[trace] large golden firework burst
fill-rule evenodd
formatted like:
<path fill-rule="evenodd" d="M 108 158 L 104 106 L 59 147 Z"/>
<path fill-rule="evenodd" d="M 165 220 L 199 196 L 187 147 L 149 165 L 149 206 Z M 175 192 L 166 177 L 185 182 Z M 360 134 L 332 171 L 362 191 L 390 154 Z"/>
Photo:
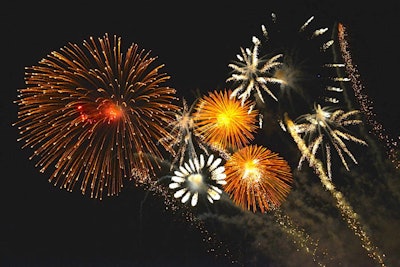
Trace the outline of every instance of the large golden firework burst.
<path fill-rule="evenodd" d="M 90 187 L 91 197 L 102 198 L 103 191 L 107 190 L 108 195 L 118 194 L 123 186 L 123 178 L 138 178 L 143 182 L 153 174 L 158 166 L 148 155 L 162 158 L 162 154 L 155 142 L 168 134 L 165 129 L 178 107 L 172 103 L 175 98 L 175 89 L 163 85 L 170 77 L 159 71 L 164 65 L 153 65 L 157 57 L 151 57 L 149 52 L 139 51 L 137 44 L 132 44 L 124 54 L 121 50 L 121 38 L 116 36 L 110 38 L 106 33 L 102 38 L 85 40 L 82 46 L 70 43 L 58 51 L 52 52 L 35 66 L 28 67 L 25 78 L 26 88 L 19 90 L 19 98 L 16 102 L 19 106 L 18 121 L 21 137 L 25 142 L 23 146 L 35 149 L 31 159 L 35 156 L 40 157 L 37 163 L 43 173 L 47 168 L 55 168 L 49 180 L 71 192 L 77 182 L 81 181 L 81 190 L 83 194 Z"/>
<path fill-rule="evenodd" d="M 244 209 L 256 211 L 258 209 L 263 212 L 280 206 L 290 192 L 291 186 L 293 179 L 291 169 L 286 160 L 279 156 L 278 153 L 273 152 L 262 146 L 256 145 L 249 145 L 237 151 L 229 158 L 225 164 L 226 183 L 223 188 L 237 205 Z"/>
<path fill-rule="evenodd" d="M 219 149 L 233 149 L 242 148 L 255 138 L 253 134 L 257 129 L 256 118 L 258 114 L 257 110 L 251 108 L 256 104 L 251 101 L 244 101 L 242 106 L 240 101 L 234 98 L 230 98 L 231 90 L 216 91 L 216 90 L 212 92 L 209 92 L 207 96 L 203 96 L 197 103 L 193 117 L 194 119 L 194 130 L 196 135 L 200 136 L 207 143 Z"/>

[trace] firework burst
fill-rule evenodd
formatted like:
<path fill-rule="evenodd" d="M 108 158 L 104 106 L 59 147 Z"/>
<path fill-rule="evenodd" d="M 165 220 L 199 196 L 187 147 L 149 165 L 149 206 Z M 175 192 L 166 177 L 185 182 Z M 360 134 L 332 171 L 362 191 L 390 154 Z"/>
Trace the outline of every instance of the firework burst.
<path fill-rule="evenodd" d="M 310 98 L 312 94 L 318 93 L 323 100 L 331 104 L 338 103 L 343 91 L 340 85 L 349 79 L 342 77 L 338 77 L 338 69 L 343 69 L 344 65 L 340 62 L 332 62 L 332 54 L 327 52 L 331 50 L 334 46 L 335 41 L 330 36 L 331 31 L 328 27 L 322 26 L 318 26 L 318 20 L 313 15 L 309 18 L 299 27 L 289 27 L 285 24 L 284 28 L 280 23 L 276 14 L 272 13 L 271 18 L 271 22 L 261 25 L 261 30 L 262 36 L 260 39 L 263 44 L 260 48 L 266 47 L 269 51 L 264 51 L 260 49 L 261 58 L 265 58 L 267 54 L 274 54 L 281 55 L 279 64 L 270 69 L 268 75 L 279 82 L 270 83 L 275 96 L 281 103 L 285 95 L 292 101 L 290 92 L 294 91 L 308 102 L 313 103 L 305 98 Z M 290 101 L 288 105 L 293 105 Z"/>
<path fill-rule="evenodd" d="M 224 189 L 230 196 L 236 204 L 244 209 L 252 209 L 254 213 L 258 209 L 262 212 L 278 207 L 286 198 L 290 191 L 291 185 L 293 179 L 290 167 L 286 161 L 276 153 L 273 152 L 262 146 L 254 145 L 249 145 L 235 152 L 229 160 L 225 164 L 226 182 Z"/>
<path fill-rule="evenodd" d="M 233 99 L 229 97 L 231 90 L 225 90 L 223 91 L 217 91 L 209 92 L 208 96 L 203 96 L 196 105 L 196 111 L 194 115 L 195 129 L 195 134 L 199 136 L 207 143 L 214 147 L 221 149 L 233 148 L 232 149 L 240 148 L 248 144 L 254 137 L 253 133 L 257 130 L 256 119 L 258 112 L 252 108 L 253 104 L 252 101 L 247 101 L 240 103 L 237 99 Z"/>
<path fill-rule="evenodd" d="M 283 54 L 278 54 L 268 58 L 263 57 L 259 57 L 259 47 L 261 43 L 257 37 L 253 36 L 252 40 L 253 44 L 253 49 L 245 48 L 247 49 L 241 48 L 241 55 L 237 54 L 238 61 L 228 65 L 233 71 L 230 77 L 225 81 L 229 82 L 233 82 L 238 84 L 236 88 L 235 88 L 230 95 L 231 99 L 236 97 L 242 101 L 242 105 L 244 105 L 245 101 L 250 97 L 253 90 L 264 104 L 264 99 L 262 89 L 271 97 L 278 102 L 278 99 L 268 86 L 270 84 L 282 84 L 286 82 L 278 78 L 274 77 L 274 70 L 283 64 L 279 60 L 282 58 Z"/>
<path fill-rule="evenodd" d="M 171 166 L 172 169 L 174 165 L 179 159 L 179 165 L 182 165 L 185 157 L 186 152 L 190 158 L 196 157 L 196 154 L 193 141 L 193 134 L 194 122 L 193 118 L 192 113 L 195 103 L 194 103 L 189 107 L 185 99 L 183 97 L 182 103 L 182 107 L 175 114 L 175 120 L 171 121 L 168 125 L 169 134 L 161 138 L 159 141 L 161 143 L 172 153 L 173 159 Z"/>
<path fill-rule="evenodd" d="M 179 166 L 179 170 L 175 170 L 168 188 L 175 190 L 174 197 L 177 198 L 181 198 L 182 203 L 186 203 L 189 199 L 192 206 L 196 206 L 200 195 L 205 195 L 210 203 L 220 199 L 220 195 L 224 192 L 218 187 L 226 183 L 225 178 L 226 176 L 224 172 L 225 170 L 224 166 L 220 166 L 222 159 L 218 158 L 215 159 L 213 154 L 209 155 L 206 162 L 203 154 L 200 154 L 199 158 L 195 157 L 188 160 L 183 166 Z"/>
<path fill-rule="evenodd" d="M 107 195 L 117 195 L 123 186 L 123 178 L 131 178 L 135 176 L 139 179 L 146 180 L 154 173 L 154 163 L 146 154 L 162 158 L 161 152 L 153 140 L 158 140 L 167 134 L 165 127 L 173 118 L 173 112 L 179 109 L 171 102 L 176 99 L 175 90 L 163 85 L 170 77 L 160 71 L 163 65 L 153 65 L 156 58 L 150 56 L 150 52 L 139 51 L 138 45 L 132 44 L 124 55 L 121 50 L 121 37 L 109 38 L 107 33 L 102 38 L 85 40 L 82 46 L 70 43 L 58 51 L 52 52 L 37 65 L 27 68 L 25 80 L 27 87 L 19 90 L 20 94 L 17 103 L 20 109 L 18 115 L 19 121 L 13 125 L 19 125 L 21 140 L 25 141 L 23 148 L 28 147 L 35 149 L 31 158 L 36 156 L 40 158 L 36 166 L 40 166 L 42 172 L 51 167 L 55 169 L 49 180 L 72 192 L 77 181 L 81 180 L 81 190 L 84 195 L 88 186 L 91 191 L 91 197 L 102 198 L 103 190 L 107 189 Z"/>
<path fill-rule="evenodd" d="M 359 110 L 353 110 L 348 112 L 330 107 L 322 107 L 319 105 L 314 106 L 314 113 L 302 115 L 296 119 L 296 124 L 295 128 L 298 134 L 302 135 L 308 146 L 308 148 L 314 156 L 322 145 L 326 156 L 326 163 L 329 177 L 331 177 L 330 143 L 333 145 L 346 169 L 349 170 L 349 167 L 345 157 L 345 153 L 357 165 L 357 160 L 348 148 L 345 141 L 352 141 L 364 145 L 368 145 L 365 141 L 354 136 L 347 131 L 346 127 L 350 125 L 357 125 L 363 122 L 362 121 L 353 117 L 359 114 Z M 298 168 L 300 168 L 307 154 L 303 154 L 299 162 Z"/>
<path fill-rule="evenodd" d="M 374 245 L 369 235 L 361 223 L 359 215 L 355 212 L 342 193 L 338 191 L 328 175 L 321 161 L 315 157 L 315 153 L 309 148 L 299 134 L 296 124 L 285 113 L 285 123 L 288 130 L 302 154 L 309 162 L 310 167 L 312 167 L 320 179 L 321 182 L 325 189 L 329 191 L 336 201 L 336 205 L 340 211 L 343 218 L 347 223 L 349 228 L 353 230 L 355 235 L 360 238 L 363 248 L 367 251 L 369 256 L 378 262 L 382 267 L 386 266 L 384 262 L 385 254 L 382 253 L 379 248 Z"/>

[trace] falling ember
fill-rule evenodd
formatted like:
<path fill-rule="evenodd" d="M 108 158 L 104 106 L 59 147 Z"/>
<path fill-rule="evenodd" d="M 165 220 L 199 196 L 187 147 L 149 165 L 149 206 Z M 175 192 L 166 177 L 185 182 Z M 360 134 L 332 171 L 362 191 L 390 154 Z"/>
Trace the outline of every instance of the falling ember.
<path fill-rule="evenodd" d="M 400 168 L 400 159 L 398 158 L 398 154 L 396 150 L 398 149 L 398 141 L 390 137 L 386 132 L 385 128 L 375 119 L 376 115 L 373 110 L 372 102 L 365 93 L 364 87 L 360 81 L 360 76 L 358 72 L 357 68 L 353 63 L 350 51 L 349 50 L 349 45 L 346 39 L 347 35 L 346 28 L 342 23 L 338 23 L 338 36 L 341 53 L 345 63 L 345 67 L 352 85 L 353 90 L 356 98 L 360 106 L 361 111 L 366 115 L 366 119 L 368 123 L 372 128 L 372 133 L 384 143 L 387 149 L 387 154 L 389 158 L 395 166 L 396 168 Z"/>
<path fill-rule="evenodd" d="M 138 49 L 138 44 L 132 44 L 125 53 L 121 51 L 121 38 L 116 36 L 110 37 L 106 34 L 101 38 L 96 39 L 92 37 L 81 46 L 69 43 L 58 51 L 54 51 L 41 60 L 38 65 L 26 68 L 25 81 L 27 87 L 19 90 L 19 99 L 15 102 L 19 107 L 17 126 L 21 136 L 18 140 L 24 140 L 23 148 L 28 147 L 35 149 L 31 158 L 38 157 L 37 165 L 42 173 L 53 167 L 53 172 L 49 180 L 71 192 L 78 182 L 83 195 L 89 188 L 91 197 L 101 199 L 105 190 L 108 196 L 117 195 L 123 187 L 123 179 L 135 179 L 141 182 L 148 180 L 160 166 L 147 155 L 162 158 L 162 152 L 155 142 L 167 134 L 166 127 L 173 118 L 173 112 L 179 109 L 173 102 L 176 98 L 174 89 L 164 85 L 170 77 L 159 71 L 164 65 L 154 65 L 157 57 L 150 57 L 150 53 Z"/>
<path fill-rule="evenodd" d="M 318 241 L 313 240 L 304 230 L 297 226 L 295 224 L 290 217 L 278 208 L 274 210 L 273 215 L 275 217 L 276 221 L 281 228 L 289 235 L 293 238 L 293 242 L 297 244 L 308 253 L 312 255 L 313 261 L 317 263 L 319 267 L 320 266 L 327 266 L 321 262 L 321 258 L 327 259 L 328 254 L 325 250 L 319 253 L 319 246 Z"/>
<path fill-rule="evenodd" d="M 285 121 L 286 127 L 294 140 L 303 156 L 308 159 L 310 167 L 312 167 L 320 179 L 323 186 L 329 191 L 336 201 L 336 205 L 340 211 L 349 228 L 353 230 L 355 235 L 359 237 L 363 247 L 367 252 L 369 257 L 373 258 L 376 261 L 382 266 L 386 266 L 384 262 L 384 257 L 385 257 L 373 243 L 359 220 L 359 215 L 354 211 L 341 192 L 337 191 L 331 180 L 326 173 L 324 166 L 320 160 L 316 158 L 314 154 L 309 149 L 297 132 L 294 122 L 285 113 Z"/>
<path fill-rule="evenodd" d="M 255 213 L 258 209 L 262 212 L 278 207 L 286 198 L 290 191 L 292 179 L 292 175 L 290 167 L 286 161 L 275 153 L 261 146 L 255 145 L 250 145 L 239 150 L 234 153 L 225 164 L 226 182 L 224 189 L 230 196 L 236 204 L 244 209 L 251 210 Z"/>
<path fill-rule="evenodd" d="M 230 258 L 232 264 L 239 263 L 235 258 L 235 255 L 232 254 L 228 246 L 224 244 L 224 242 L 219 239 L 217 234 L 209 230 L 204 220 L 200 219 L 197 215 L 194 214 L 192 205 L 183 205 L 180 199 L 173 196 L 170 192 L 169 188 L 164 186 L 160 184 L 156 181 L 153 182 L 142 184 L 143 188 L 149 193 L 155 194 L 162 197 L 164 199 L 165 209 L 172 213 L 177 215 L 177 218 L 187 223 L 192 227 L 194 231 L 197 231 L 203 236 L 202 241 L 206 244 L 207 248 L 207 252 L 214 254 L 217 258 L 221 256 Z M 145 200 L 144 198 L 141 204 L 140 217 L 141 219 L 143 215 L 143 207 Z"/>

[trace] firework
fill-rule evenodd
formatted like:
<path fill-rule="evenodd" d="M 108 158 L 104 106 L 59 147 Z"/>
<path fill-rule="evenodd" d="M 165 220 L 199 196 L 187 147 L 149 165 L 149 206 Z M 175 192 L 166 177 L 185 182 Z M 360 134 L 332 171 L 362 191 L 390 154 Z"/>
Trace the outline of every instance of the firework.
<path fill-rule="evenodd" d="M 278 207 L 286 198 L 290 191 L 292 180 L 292 175 L 290 167 L 286 161 L 276 153 L 273 152 L 264 147 L 256 145 L 249 145 L 235 152 L 225 165 L 226 180 L 226 184 L 223 189 L 228 193 L 235 203 L 244 209 L 252 209 L 255 213 L 258 209 L 262 212 Z"/>
<path fill-rule="evenodd" d="M 310 165 L 318 176 L 323 186 L 329 191 L 336 201 L 336 205 L 340 211 L 344 219 L 347 223 L 350 229 L 354 230 L 354 234 L 360 238 L 363 248 L 367 251 L 369 256 L 378 262 L 381 266 L 385 266 L 384 259 L 385 255 L 374 245 L 370 237 L 359 220 L 359 216 L 353 209 L 341 192 L 338 191 L 328 175 L 321 161 L 315 157 L 315 153 L 313 153 L 298 133 L 296 124 L 285 113 L 285 123 L 288 130 L 302 154 L 308 160 Z"/>
<path fill-rule="evenodd" d="M 219 200 L 223 191 L 218 186 L 226 184 L 225 178 L 226 176 L 224 172 L 225 170 L 224 166 L 219 166 L 223 159 L 219 158 L 215 159 L 213 154 L 210 154 L 206 162 L 203 154 L 200 154 L 199 158 L 195 157 L 189 159 L 188 164 L 186 161 L 183 166 L 179 166 L 179 170 L 174 170 L 174 176 L 171 177 L 171 183 L 169 184 L 169 188 L 175 190 L 174 197 L 177 198 L 181 198 L 182 203 L 186 203 L 190 199 L 191 206 L 197 206 L 199 195 L 206 195 L 209 202 L 212 203 L 216 200 Z"/>
<path fill-rule="evenodd" d="M 123 186 L 123 178 L 148 179 L 158 166 L 146 155 L 151 155 L 162 158 L 161 152 L 153 140 L 158 140 L 167 133 L 165 127 L 173 118 L 172 113 L 178 109 L 172 102 L 175 98 L 175 90 L 163 84 L 170 78 L 166 74 L 159 72 L 163 65 L 153 65 L 156 59 L 143 50 L 139 51 L 137 44 L 132 44 L 124 54 L 121 50 L 121 37 L 110 38 L 107 33 L 102 38 L 85 40 L 82 46 L 70 43 L 58 51 L 52 52 L 37 65 L 28 68 L 25 76 L 26 88 L 19 90 L 20 94 L 17 103 L 20 109 L 18 115 L 19 121 L 13 125 L 18 125 L 22 136 L 19 140 L 26 140 L 23 146 L 35 149 L 31 158 L 40 157 L 37 163 L 41 172 L 53 167 L 55 169 L 49 180 L 72 192 L 76 183 L 81 180 L 81 190 L 83 194 L 90 187 L 91 197 L 102 198 L 103 190 L 107 189 L 107 195 L 117 195 Z"/>
<path fill-rule="evenodd" d="M 279 85 L 279 95 L 275 94 L 280 103 L 286 93 L 289 97 L 291 90 L 305 98 L 315 92 L 319 92 L 323 88 L 323 96 L 317 96 L 323 98 L 325 102 L 332 104 L 339 104 L 339 96 L 343 91 L 339 83 L 349 80 L 347 78 L 337 77 L 337 70 L 343 68 L 345 64 L 334 62 L 330 63 L 331 59 L 331 54 L 326 52 L 333 48 L 335 41 L 327 35 L 331 32 L 328 27 L 315 27 L 316 18 L 312 16 L 305 21 L 300 27 L 296 27 L 292 29 L 286 25 L 284 32 L 281 27 L 277 27 L 278 21 L 276 14 L 272 13 L 272 22 L 267 25 L 261 25 L 262 38 L 268 45 L 269 52 L 274 51 L 282 55 L 280 64 L 271 69 L 270 75 L 274 78 L 280 80 Z M 267 53 L 259 51 L 262 55 Z M 306 89 L 308 94 L 304 94 Z"/>
<path fill-rule="evenodd" d="M 276 222 L 288 235 L 292 237 L 294 243 L 312 256 L 314 262 L 315 262 L 320 266 L 326 266 L 320 260 L 328 258 L 328 254 L 326 250 L 320 251 L 318 241 L 313 240 L 311 236 L 305 232 L 305 230 L 297 226 L 291 218 L 281 210 L 277 207 L 272 214 L 275 218 Z"/>
<path fill-rule="evenodd" d="M 232 92 L 229 97 L 234 98 L 239 94 L 238 99 L 241 99 L 242 106 L 254 90 L 260 100 L 264 103 L 263 93 L 262 93 L 261 89 L 265 91 L 269 96 L 278 102 L 277 98 L 267 85 L 272 84 L 281 84 L 286 83 L 282 80 L 274 77 L 274 69 L 280 66 L 282 63 L 278 61 L 282 58 L 283 54 L 278 54 L 268 58 L 258 56 L 259 52 L 260 41 L 257 37 L 253 36 L 252 40 L 254 45 L 252 50 L 241 48 L 241 55 L 236 55 L 239 61 L 229 64 L 228 66 L 233 69 L 233 74 L 225 81 L 238 83 L 237 87 Z"/>
<path fill-rule="evenodd" d="M 233 149 L 240 148 L 248 144 L 248 143 L 255 138 L 253 134 L 257 128 L 256 122 L 257 110 L 252 109 L 251 106 L 253 105 L 252 101 L 244 101 L 242 106 L 238 99 L 233 99 L 229 97 L 231 90 L 225 90 L 223 91 L 217 91 L 209 92 L 208 96 L 205 96 L 200 99 L 196 106 L 196 111 L 194 115 L 195 129 L 195 134 L 201 137 L 204 141 L 212 146 L 222 149 L 232 148 Z"/>
<path fill-rule="evenodd" d="M 353 62 L 351 54 L 349 49 L 349 45 L 347 41 L 347 35 L 346 28 L 343 24 L 339 23 L 338 26 L 338 37 L 342 56 L 345 62 L 344 67 L 345 65 L 346 70 L 349 75 L 353 90 L 361 110 L 365 114 L 367 123 L 372 127 L 372 133 L 384 143 L 387 149 L 387 154 L 389 158 L 394 164 L 396 168 L 400 168 L 400 161 L 398 153 L 396 151 L 398 148 L 398 140 L 392 137 L 390 137 L 383 125 L 376 120 L 376 115 L 374 112 L 373 104 L 366 93 L 364 87 L 361 82 L 360 76 L 356 66 Z"/>
<path fill-rule="evenodd" d="M 364 145 L 368 145 L 365 141 L 354 136 L 346 130 L 346 126 L 360 124 L 362 121 L 353 117 L 359 114 L 359 110 L 353 110 L 348 112 L 330 107 L 322 107 L 319 105 L 314 106 L 314 113 L 303 115 L 297 118 L 295 128 L 298 134 L 303 135 L 303 139 L 306 140 L 308 148 L 314 156 L 322 145 L 326 156 L 326 161 L 329 177 L 331 177 L 330 144 L 333 145 L 346 169 L 349 170 L 348 164 L 345 158 L 345 154 L 349 156 L 352 161 L 357 165 L 357 160 L 347 147 L 345 141 L 352 141 Z M 300 168 L 307 154 L 302 154 L 298 167 Z"/>
<path fill-rule="evenodd" d="M 179 159 L 179 165 L 182 165 L 185 157 L 186 152 L 191 159 L 196 156 L 193 140 L 193 134 L 194 122 L 192 112 L 195 102 L 189 107 L 185 99 L 183 97 L 182 103 L 182 107 L 176 112 L 175 116 L 175 120 L 170 122 L 167 128 L 169 131 L 169 135 L 162 137 L 159 141 L 172 153 L 173 159 L 171 166 L 172 169 L 174 165 Z"/>

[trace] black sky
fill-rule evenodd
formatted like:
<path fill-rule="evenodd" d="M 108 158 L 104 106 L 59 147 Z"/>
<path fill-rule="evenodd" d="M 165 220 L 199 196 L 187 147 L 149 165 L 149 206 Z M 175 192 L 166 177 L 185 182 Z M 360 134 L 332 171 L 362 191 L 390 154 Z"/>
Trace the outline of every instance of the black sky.
<path fill-rule="evenodd" d="M 89 4 L 65 2 L 54 2 L 46 5 L 34 2 L 28 4 L 10 3 L 10 7 L 0 9 L 0 26 L 2 30 L 2 72 L 3 82 L 0 104 L 0 120 L 3 144 L 0 154 L 1 173 L 0 266 L 231 266 L 230 257 L 214 257 L 214 253 L 207 253 L 208 245 L 200 240 L 204 237 L 196 228 L 182 221 L 181 216 L 166 211 L 161 198 L 150 195 L 144 203 L 141 221 L 140 205 L 145 196 L 145 190 L 128 185 L 118 197 L 105 199 L 100 202 L 80 194 L 78 188 L 71 194 L 47 182 L 49 173 L 41 174 L 28 159 L 32 152 L 28 149 L 20 150 L 21 144 L 17 142 L 18 130 L 10 125 L 17 120 L 17 107 L 13 102 L 17 97 L 17 89 L 24 87 L 24 68 L 35 64 L 52 51 L 57 50 L 70 42 L 79 44 L 90 36 L 101 37 L 106 33 L 119 35 L 126 46 L 136 42 L 140 47 L 151 51 L 165 66 L 165 71 L 171 76 L 170 83 L 183 95 L 191 97 L 196 90 L 206 91 L 223 88 L 229 73 L 228 63 L 235 59 L 240 47 L 250 44 L 251 36 L 260 33 L 260 27 L 272 12 L 285 18 L 288 24 L 301 23 L 312 15 L 319 16 L 329 21 L 343 23 L 348 26 L 353 58 L 357 65 L 364 85 L 373 101 L 377 118 L 394 137 L 400 134 L 400 121 L 397 92 L 398 64 L 400 57 L 397 40 L 400 36 L 398 31 L 400 6 L 396 1 L 365 2 L 304 0 L 300 1 L 244 1 L 240 2 L 224 1 L 170 3 L 113 1 Z"/>

